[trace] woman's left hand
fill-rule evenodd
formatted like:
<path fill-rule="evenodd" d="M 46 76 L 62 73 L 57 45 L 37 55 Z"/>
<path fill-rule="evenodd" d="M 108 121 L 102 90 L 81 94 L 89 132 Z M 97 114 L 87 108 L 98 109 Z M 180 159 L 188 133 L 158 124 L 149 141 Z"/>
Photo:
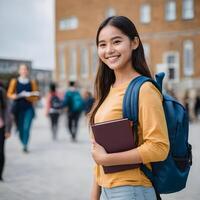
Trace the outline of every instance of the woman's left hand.
<path fill-rule="evenodd" d="M 92 146 L 91 151 L 93 158 L 97 164 L 102 165 L 104 165 L 105 167 L 106 163 L 106 159 L 108 154 L 102 146 L 95 142 L 97 141 L 93 140 L 92 141 Z"/>

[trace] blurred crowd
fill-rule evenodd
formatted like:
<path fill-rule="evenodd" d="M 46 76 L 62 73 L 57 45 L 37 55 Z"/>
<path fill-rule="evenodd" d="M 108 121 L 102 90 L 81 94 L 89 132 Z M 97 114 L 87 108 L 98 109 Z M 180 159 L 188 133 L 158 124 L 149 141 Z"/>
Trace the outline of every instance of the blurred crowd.
<path fill-rule="evenodd" d="M 73 81 L 70 81 L 68 87 L 64 93 L 64 95 L 57 90 L 57 84 L 53 82 L 49 85 L 49 91 L 45 97 L 41 97 L 37 82 L 38 81 L 30 79 L 29 68 L 24 64 L 19 65 L 19 77 L 11 79 L 7 87 L 5 87 L 0 81 L 0 181 L 3 181 L 3 172 L 5 161 L 5 139 L 10 138 L 12 128 L 18 134 L 20 142 L 22 146 L 22 151 L 25 153 L 29 153 L 29 143 L 31 131 L 31 127 L 33 120 L 35 117 L 35 108 L 40 100 L 45 98 L 44 103 L 45 113 L 49 120 L 53 140 L 56 140 L 59 126 L 59 119 L 61 114 L 66 113 L 67 118 L 66 122 L 71 138 L 71 142 L 77 142 L 77 135 L 79 120 L 82 114 L 87 115 L 90 111 L 94 102 L 94 98 L 91 92 L 87 90 L 80 91 L 77 83 Z"/>

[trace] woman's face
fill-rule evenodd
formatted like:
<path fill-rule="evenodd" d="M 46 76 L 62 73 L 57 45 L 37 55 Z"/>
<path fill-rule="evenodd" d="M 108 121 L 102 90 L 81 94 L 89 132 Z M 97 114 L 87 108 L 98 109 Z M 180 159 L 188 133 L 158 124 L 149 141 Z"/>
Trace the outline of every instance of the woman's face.
<path fill-rule="evenodd" d="M 106 25 L 100 32 L 98 40 L 98 55 L 101 60 L 111 69 L 116 70 L 124 69 L 124 68 L 128 67 L 132 68 L 131 60 L 132 52 L 134 45 L 132 41 L 123 33 L 117 28 L 113 26 L 109 25 Z"/>
<path fill-rule="evenodd" d="M 28 77 L 29 71 L 28 72 L 28 67 L 25 65 L 20 65 L 19 70 L 19 74 L 20 76 L 25 78 Z"/>

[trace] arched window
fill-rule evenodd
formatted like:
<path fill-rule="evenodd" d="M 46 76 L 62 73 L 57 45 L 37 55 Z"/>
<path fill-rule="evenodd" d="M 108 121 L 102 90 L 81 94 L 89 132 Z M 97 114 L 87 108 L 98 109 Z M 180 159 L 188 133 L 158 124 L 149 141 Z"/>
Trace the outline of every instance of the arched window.
<path fill-rule="evenodd" d="M 183 0 L 182 3 L 183 3 L 182 6 L 182 18 L 185 19 L 190 19 L 194 18 L 194 1 L 192 0 Z"/>
<path fill-rule="evenodd" d="M 168 21 L 172 21 L 176 19 L 176 2 L 174 0 L 170 0 L 166 2 L 165 11 L 165 19 Z"/>

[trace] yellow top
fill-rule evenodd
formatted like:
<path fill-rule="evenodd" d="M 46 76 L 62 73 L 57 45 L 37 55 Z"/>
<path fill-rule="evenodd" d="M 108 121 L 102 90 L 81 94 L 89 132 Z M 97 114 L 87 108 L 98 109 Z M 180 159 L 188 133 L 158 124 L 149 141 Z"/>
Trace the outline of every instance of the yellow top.
<path fill-rule="evenodd" d="M 165 117 L 162 104 L 162 96 L 154 85 L 149 82 L 145 82 L 141 87 L 139 95 L 139 124 L 138 128 L 139 142 L 138 150 L 142 159 L 143 163 L 150 167 L 150 162 L 160 161 L 165 159 L 168 153 L 169 149 L 169 144 L 168 135 Z M 101 165 L 95 165 L 95 175 L 98 185 L 109 188 L 117 186 L 128 185 L 134 185 L 151 186 L 151 183 L 148 179 L 139 168 L 124 171 L 115 173 L 105 174 Z M 95 116 L 95 123 L 122 118 L 122 105 L 124 94 L 129 82 L 123 84 L 118 87 L 111 87 L 110 91 L 107 97 L 102 104 L 98 110 Z"/>
<path fill-rule="evenodd" d="M 17 79 L 13 78 L 14 79 L 11 79 L 7 92 L 8 99 L 9 97 L 10 99 L 12 95 L 16 93 Z M 38 91 L 38 86 L 35 80 L 31 80 L 31 87 L 32 91 Z M 37 96 L 29 96 L 31 97 L 26 97 L 26 100 L 30 101 L 32 103 L 37 102 L 35 101 L 39 100 L 39 97 Z"/>

